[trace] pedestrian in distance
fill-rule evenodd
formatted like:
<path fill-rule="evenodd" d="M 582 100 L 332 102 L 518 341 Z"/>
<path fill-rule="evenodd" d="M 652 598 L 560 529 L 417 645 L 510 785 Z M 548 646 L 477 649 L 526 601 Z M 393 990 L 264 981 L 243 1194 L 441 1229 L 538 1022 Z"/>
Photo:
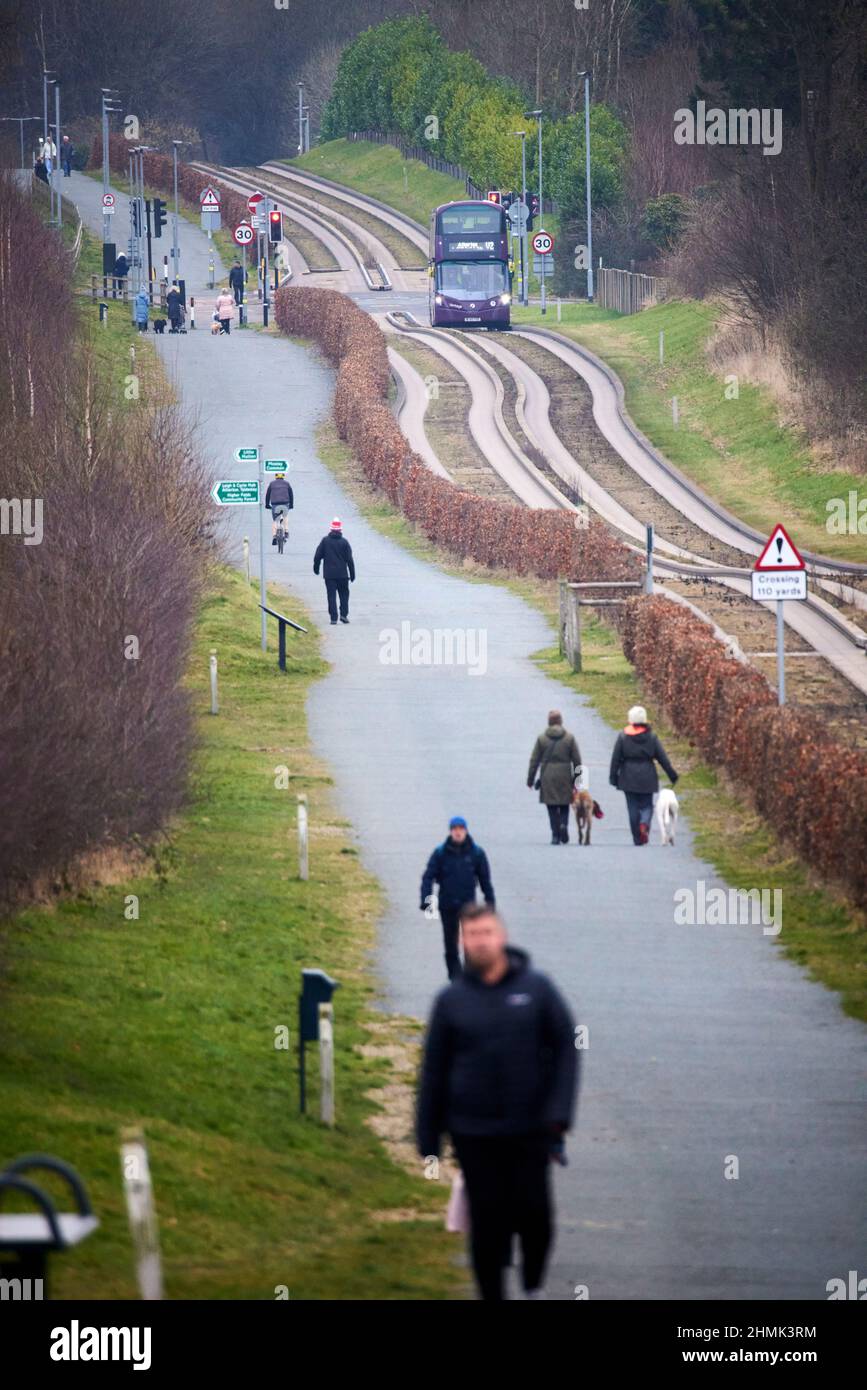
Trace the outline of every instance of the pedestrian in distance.
<path fill-rule="evenodd" d="M 215 314 L 220 324 L 220 330 L 221 334 L 229 335 L 232 321 L 235 311 L 235 301 L 227 288 L 222 288 L 215 304 Z"/>
<path fill-rule="evenodd" d="M 432 852 L 421 881 L 421 909 L 430 914 L 434 884 L 438 885 L 438 908 L 443 930 L 444 952 L 448 978 L 452 981 L 460 972 L 459 938 L 460 934 L 459 914 L 462 908 L 476 901 L 477 887 L 481 890 L 486 904 L 492 909 L 495 905 L 495 896 L 486 853 L 469 834 L 465 817 L 453 816 L 449 823 L 449 836 Z"/>
<path fill-rule="evenodd" d="M 417 1109 L 417 1147 L 424 1159 L 439 1155 L 442 1136 L 448 1132 L 464 1177 L 470 1213 L 472 1266 L 483 1301 L 504 1301 L 503 1270 L 510 1261 L 511 1238 L 517 1233 L 521 1243 L 523 1292 L 528 1299 L 544 1299 L 543 1283 L 554 1227 L 550 1187 L 550 1162 L 565 1164 L 564 1135 L 573 1125 L 578 1081 L 578 1058 L 572 1014 L 550 979 L 532 968 L 527 952 L 508 945 L 504 924 L 492 907 L 480 904 L 466 906 L 461 915 L 465 969 L 436 997 L 425 1040 Z"/>
<path fill-rule="evenodd" d="M 617 737 L 612 756 L 609 778 L 611 785 L 625 793 L 630 827 L 634 844 L 638 846 L 648 843 L 653 810 L 653 797 L 660 787 L 655 762 L 662 766 L 673 786 L 679 779 L 658 737 L 649 726 L 645 707 L 635 705 L 628 712 L 628 722 Z"/>
<path fill-rule="evenodd" d="M 74 148 L 68 135 L 63 135 L 61 143 L 60 156 L 64 177 L 71 177 L 71 164 L 74 153 Z"/>
<path fill-rule="evenodd" d="M 122 290 L 122 283 L 128 275 L 129 271 L 129 267 L 127 258 L 125 254 L 121 253 L 116 258 L 113 270 L 113 290 L 115 297 L 118 291 Z"/>
<path fill-rule="evenodd" d="M 231 269 L 229 275 L 229 286 L 234 294 L 234 301 L 236 305 L 241 305 L 244 301 L 244 293 L 246 276 L 240 262 L 236 260 Z"/>
<path fill-rule="evenodd" d="M 278 542 L 276 538 L 278 519 L 282 515 L 288 516 L 288 512 L 294 508 L 294 496 L 291 486 L 283 473 L 278 473 L 273 480 L 269 482 L 265 497 L 265 507 L 271 509 L 272 517 L 272 546 Z"/>
<path fill-rule="evenodd" d="M 179 333 L 183 330 L 184 314 L 181 296 L 178 287 L 173 285 L 169 290 L 166 296 L 167 315 L 170 323 L 170 333 Z"/>
<path fill-rule="evenodd" d="M 568 826 L 574 779 L 581 766 L 580 750 L 574 736 L 563 727 L 561 713 L 556 709 L 549 712 L 547 728 L 536 740 L 531 756 L 527 777 L 527 787 L 539 790 L 539 799 L 547 808 L 550 824 L 552 844 L 567 844 L 569 839 Z"/>
<path fill-rule="evenodd" d="M 149 296 L 147 290 L 143 289 L 138 292 L 135 298 L 134 305 L 134 316 L 139 332 L 147 332 L 148 327 L 149 309 Z"/>
<path fill-rule="evenodd" d="M 349 583 L 355 581 L 356 574 L 352 549 L 342 532 L 341 520 L 335 517 L 327 534 L 321 540 L 314 555 L 313 570 L 317 576 L 322 565 L 331 625 L 336 625 L 338 618 L 338 602 L 340 623 L 349 624 Z"/>
<path fill-rule="evenodd" d="M 49 182 L 49 176 L 45 161 L 40 154 L 36 159 L 34 165 L 34 171 L 36 178 L 48 184 Z"/>

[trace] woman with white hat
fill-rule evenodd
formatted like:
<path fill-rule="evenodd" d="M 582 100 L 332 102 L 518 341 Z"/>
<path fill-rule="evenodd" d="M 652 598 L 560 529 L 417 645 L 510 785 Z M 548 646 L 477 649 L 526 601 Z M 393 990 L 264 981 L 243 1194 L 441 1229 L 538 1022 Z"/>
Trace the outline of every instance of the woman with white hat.
<path fill-rule="evenodd" d="M 655 763 L 660 763 L 674 786 L 678 778 L 657 735 L 651 729 L 644 706 L 635 705 L 628 712 L 628 723 L 618 735 L 613 752 L 610 770 L 610 784 L 625 793 L 632 837 L 635 846 L 648 843 L 654 795 L 660 788 Z"/>

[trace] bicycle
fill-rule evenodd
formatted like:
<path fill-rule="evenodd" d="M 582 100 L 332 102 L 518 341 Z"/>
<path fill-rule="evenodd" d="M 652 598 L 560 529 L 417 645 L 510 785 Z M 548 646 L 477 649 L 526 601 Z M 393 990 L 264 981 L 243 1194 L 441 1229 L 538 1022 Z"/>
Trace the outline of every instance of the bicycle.
<path fill-rule="evenodd" d="M 284 512 L 277 519 L 276 539 L 277 545 L 278 555 L 282 555 L 285 543 L 288 539 L 288 529 L 286 525 L 286 519 L 288 514 Z"/>

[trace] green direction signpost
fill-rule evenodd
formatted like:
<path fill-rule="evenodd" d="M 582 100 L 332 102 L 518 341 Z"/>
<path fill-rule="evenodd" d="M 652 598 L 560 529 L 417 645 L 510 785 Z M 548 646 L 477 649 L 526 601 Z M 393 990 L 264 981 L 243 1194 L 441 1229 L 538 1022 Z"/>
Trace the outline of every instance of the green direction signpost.
<path fill-rule="evenodd" d="M 247 448 L 239 448 L 235 450 L 235 460 L 238 462 L 258 462 L 259 455 L 259 451 L 257 447 L 249 447 Z"/>
<path fill-rule="evenodd" d="M 232 479 L 218 481 L 212 490 L 212 496 L 218 505 L 259 505 L 259 479 Z"/>
<path fill-rule="evenodd" d="M 288 471 L 289 465 L 286 460 L 269 459 L 264 461 L 264 471 L 277 473 Z"/>

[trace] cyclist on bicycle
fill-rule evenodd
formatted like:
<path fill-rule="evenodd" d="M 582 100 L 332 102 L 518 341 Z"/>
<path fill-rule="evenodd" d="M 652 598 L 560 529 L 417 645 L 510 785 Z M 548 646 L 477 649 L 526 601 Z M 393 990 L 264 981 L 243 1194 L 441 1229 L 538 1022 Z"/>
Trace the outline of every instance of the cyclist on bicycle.
<path fill-rule="evenodd" d="M 283 473 L 278 473 L 268 486 L 265 498 L 265 507 L 270 507 L 272 514 L 272 545 L 276 545 L 277 541 L 276 536 L 279 517 L 288 515 L 289 511 L 294 508 L 294 498 L 292 489 Z"/>

